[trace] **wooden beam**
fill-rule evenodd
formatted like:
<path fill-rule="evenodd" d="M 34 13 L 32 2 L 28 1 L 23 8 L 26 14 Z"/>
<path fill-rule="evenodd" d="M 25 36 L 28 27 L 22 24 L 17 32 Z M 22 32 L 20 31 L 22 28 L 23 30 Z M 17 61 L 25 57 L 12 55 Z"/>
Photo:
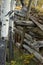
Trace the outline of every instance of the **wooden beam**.
<path fill-rule="evenodd" d="M 23 46 L 26 50 L 32 54 L 34 54 L 35 58 L 38 58 L 36 59 L 42 63 L 43 63 L 43 57 L 37 52 L 35 50 L 24 44 L 23 45 Z"/>
<path fill-rule="evenodd" d="M 40 29 L 41 30 L 43 31 L 43 25 L 37 22 L 33 16 L 30 16 L 30 18 L 32 21 L 33 22 L 37 25 Z"/>

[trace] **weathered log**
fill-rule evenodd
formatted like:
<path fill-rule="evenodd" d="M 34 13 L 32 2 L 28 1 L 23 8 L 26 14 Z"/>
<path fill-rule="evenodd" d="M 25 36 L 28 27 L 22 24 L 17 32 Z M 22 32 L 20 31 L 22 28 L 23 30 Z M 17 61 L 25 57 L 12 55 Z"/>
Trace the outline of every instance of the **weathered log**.
<path fill-rule="evenodd" d="M 34 54 L 35 57 L 42 63 L 43 63 L 43 57 L 37 52 L 33 49 L 32 49 L 28 46 L 24 44 L 23 46 L 26 50 L 32 54 Z"/>
<path fill-rule="evenodd" d="M 41 25 L 41 24 L 37 22 L 33 16 L 30 16 L 30 19 L 39 27 L 42 32 L 43 30 L 43 25 Z"/>

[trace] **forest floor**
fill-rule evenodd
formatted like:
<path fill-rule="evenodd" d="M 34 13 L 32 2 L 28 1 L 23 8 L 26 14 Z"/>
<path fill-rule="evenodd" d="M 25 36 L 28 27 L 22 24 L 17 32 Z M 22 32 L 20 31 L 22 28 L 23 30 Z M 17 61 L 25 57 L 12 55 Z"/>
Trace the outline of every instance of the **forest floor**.
<path fill-rule="evenodd" d="M 12 64 L 8 63 L 5 64 L 8 65 L 36 65 L 37 63 L 31 59 L 30 61 L 30 59 L 26 61 L 26 59 L 23 59 L 23 56 L 25 56 L 25 54 L 19 50 L 19 49 L 15 47 L 14 50 L 14 61 L 12 61 L 13 63 Z M 29 55 L 30 55 L 30 54 L 29 53 Z"/>

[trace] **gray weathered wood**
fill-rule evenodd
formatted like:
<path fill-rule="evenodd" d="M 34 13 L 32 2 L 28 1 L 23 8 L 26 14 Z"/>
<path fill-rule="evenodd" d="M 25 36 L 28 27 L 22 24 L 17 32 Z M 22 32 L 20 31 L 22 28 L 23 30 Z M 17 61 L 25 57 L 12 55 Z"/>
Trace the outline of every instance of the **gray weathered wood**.
<path fill-rule="evenodd" d="M 39 23 L 35 20 L 33 16 L 30 16 L 30 19 L 40 28 L 43 32 L 43 25 Z"/>
<path fill-rule="evenodd" d="M 32 49 L 28 46 L 24 44 L 23 46 L 27 51 L 28 49 L 28 53 L 29 51 L 32 55 L 33 53 L 35 57 L 42 63 L 43 63 L 43 57 L 37 52 L 33 49 Z"/>

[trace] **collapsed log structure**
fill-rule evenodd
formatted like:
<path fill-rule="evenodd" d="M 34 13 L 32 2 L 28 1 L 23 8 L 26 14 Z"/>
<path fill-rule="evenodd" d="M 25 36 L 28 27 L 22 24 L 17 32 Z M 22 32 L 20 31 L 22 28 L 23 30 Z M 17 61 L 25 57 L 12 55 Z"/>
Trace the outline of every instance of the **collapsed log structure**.
<path fill-rule="evenodd" d="M 43 52 L 43 17 L 40 17 L 40 20 L 39 19 L 37 20 L 38 16 L 35 17 L 36 16 L 29 12 L 31 11 L 32 0 L 29 1 L 29 5 L 28 5 L 27 9 L 25 8 L 20 11 L 16 11 L 16 10 L 13 11 L 13 3 L 12 0 L 10 0 L 8 1 L 8 0 L 3 0 L 3 2 L 2 2 L 2 12 L 1 13 L 3 17 L 2 17 L 2 30 L 1 30 L 1 36 L 2 36 L 2 39 L 4 41 L 0 42 L 0 51 L 3 51 L 2 55 L 4 52 L 7 52 L 5 50 L 6 49 L 6 44 L 5 43 L 7 42 L 5 42 L 6 41 L 6 37 L 8 35 L 8 30 L 9 30 L 9 49 L 10 49 L 10 52 L 9 53 L 10 53 L 10 62 L 12 59 L 13 58 L 13 52 L 12 51 L 14 51 L 12 50 L 13 49 L 13 45 L 12 45 L 13 44 L 13 39 L 12 38 L 13 37 L 12 35 L 12 29 L 13 29 L 13 26 L 12 25 L 13 23 L 12 22 L 14 22 L 14 36 L 15 38 L 14 39 L 15 39 L 15 44 L 19 48 L 21 49 L 21 48 L 24 48 L 24 50 L 26 49 L 29 53 L 34 54 L 36 60 L 36 59 L 41 62 L 40 63 L 43 63 L 43 53 L 39 53 L 41 47 Z M 2 60 L 4 58 L 4 61 L 3 60 L 1 61 L 1 65 L 5 65 L 6 59 L 5 57 L 6 56 L 6 53 L 5 54 L 3 58 L 1 57 Z M 12 17 L 10 17 L 11 14 L 12 14 L 12 12 L 14 12 L 14 15 Z M 11 13 L 9 16 L 5 16 L 8 13 L 8 14 Z M 1 46 L 2 46 L 2 49 L 1 49 Z M 5 11 L 3 12 L 3 10 Z M 9 12 L 11 10 L 11 12 Z M 9 19 L 11 20 L 9 21 Z M 6 24 L 8 24 L 7 26 Z M 7 8 L 6 5 L 7 5 Z M 9 4 L 9 7 L 8 7 Z M 10 4 L 12 4 L 10 5 Z M 3 5 L 5 5 L 3 6 Z M 3 7 L 5 7 L 3 8 Z M 6 8 L 4 9 L 4 8 Z M 12 19 L 12 18 L 14 18 Z M 14 20 L 12 21 L 12 20 Z M 28 20 L 30 20 L 28 21 Z M 10 27 L 8 28 L 8 27 Z M 3 44 L 5 44 L 3 45 Z M 5 48 L 3 49 L 3 48 Z M 1 56 L 1 54 L 0 55 Z M 8 9 L 8 10 L 7 10 Z M 5 17 L 4 16 L 5 16 Z M 9 29 L 10 29 L 10 30 Z M 3 63 L 4 62 L 4 63 Z"/>
<path fill-rule="evenodd" d="M 14 17 L 17 17 L 15 21 L 14 19 L 15 28 L 14 26 L 15 34 L 15 42 L 16 46 L 21 48 L 22 47 L 28 51 L 28 52 L 33 53 L 36 59 L 42 63 L 43 63 L 43 53 L 41 54 L 39 53 L 39 49 L 42 48 L 43 48 L 43 23 L 42 25 L 43 21 L 43 19 L 40 23 L 40 18 L 38 21 L 37 18 L 34 17 L 34 15 L 30 14 L 30 10 L 28 13 L 29 13 L 29 18 L 27 18 L 31 21 L 27 21 L 27 19 L 25 22 L 25 18 L 28 19 L 24 16 L 26 15 L 21 13 L 22 12 L 17 12 L 16 10 L 15 14 L 16 16 Z M 20 17 L 21 19 L 24 18 L 23 20 L 19 20 Z M 31 7 L 30 6 L 30 8 L 31 8 Z"/>

